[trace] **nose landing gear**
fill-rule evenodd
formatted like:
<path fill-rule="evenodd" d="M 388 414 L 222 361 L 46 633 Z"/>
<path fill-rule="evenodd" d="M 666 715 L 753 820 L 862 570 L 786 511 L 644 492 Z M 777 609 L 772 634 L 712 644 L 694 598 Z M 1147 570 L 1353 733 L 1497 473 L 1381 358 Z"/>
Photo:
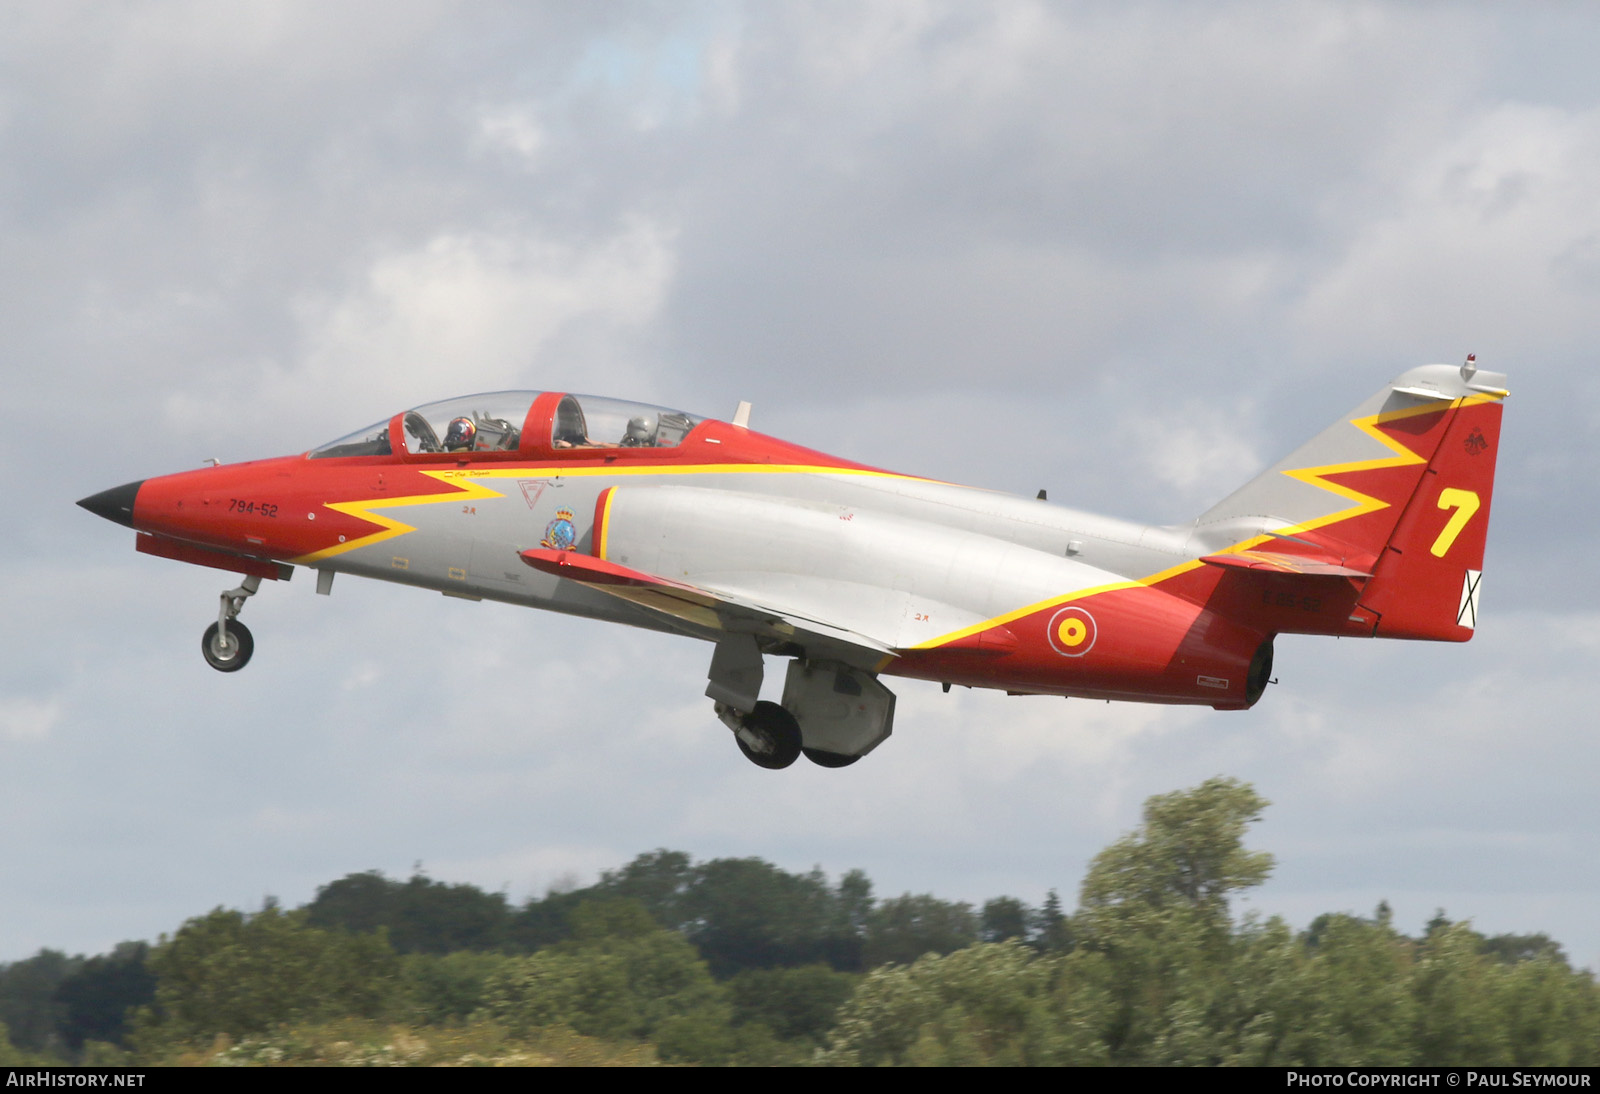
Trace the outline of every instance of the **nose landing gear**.
<path fill-rule="evenodd" d="M 246 599 L 256 593 L 262 578 L 253 575 L 244 577 L 240 587 L 221 593 L 218 619 L 205 630 L 202 640 L 202 652 L 207 663 L 219 672 L 233 672 L 245 667 L 253 654 L 253 637 L 247 627 L 237 620 Z"/>

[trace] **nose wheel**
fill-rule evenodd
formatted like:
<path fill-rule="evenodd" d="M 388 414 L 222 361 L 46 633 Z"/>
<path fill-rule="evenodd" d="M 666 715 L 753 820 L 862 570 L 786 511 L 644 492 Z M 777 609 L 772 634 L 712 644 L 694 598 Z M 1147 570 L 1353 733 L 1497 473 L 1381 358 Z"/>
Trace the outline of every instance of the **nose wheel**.
<path fill-rule="evenodd" d="M 202 641 L 202 652 L 206 661 L 212 668 L 222 672 L 233 672 L 245 667 L 253 653 L 253 636 L 247 627 L 234 619 L 223 629 L 220 623 L 212 623 L 204 633 Z"/>
<path fill-rule="evenodd" d="M 235 672 L 244 667 L 253 655 L 253 637 L 247 627 L 237 620 L 246 599 L 255 594 L 262 579 L 256 576 L 246 576 L 239 587 L 221 593 L 218 619 L 207 628 L 202 639 L 202 652 L 206 661 L 213 669 L 223 672 Z"/>

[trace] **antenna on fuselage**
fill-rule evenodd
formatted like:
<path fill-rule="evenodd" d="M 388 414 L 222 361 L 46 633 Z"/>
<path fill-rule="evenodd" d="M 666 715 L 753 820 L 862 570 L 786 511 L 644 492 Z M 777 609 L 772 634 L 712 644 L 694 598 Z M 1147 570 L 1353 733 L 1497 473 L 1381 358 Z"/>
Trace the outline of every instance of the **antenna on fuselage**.
<path fill-rule="evenodd" d="M 749 429 L 749 420 L 752 404 L 747 401 L 740 401 L 730 423 L 738 428 Z"/>

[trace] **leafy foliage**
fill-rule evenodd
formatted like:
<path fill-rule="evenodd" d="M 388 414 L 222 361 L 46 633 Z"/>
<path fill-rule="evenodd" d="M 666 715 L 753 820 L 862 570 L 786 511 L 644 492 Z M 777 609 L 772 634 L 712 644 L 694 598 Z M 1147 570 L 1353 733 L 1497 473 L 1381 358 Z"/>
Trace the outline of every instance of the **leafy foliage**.
<path fill-rule="evenodd" d="M 170 940 L 164 937 L 148 958 L 157 982 L 154 1005 L 137 1012 L 135 1038 L 145 1044 L 207 1042 L 219 1034 L 237 1038 L 287 1025 L 346 1016 L 383 1017 L 396 996 L 400 966 L 384 935 L 353 935 L 309 926 L 305 912 L 284 912 L 271 904 L 252 915 L 220 908 L 186 923 Z"/>
<path fill-rule="evenodd" d="M 973 944 L 978 939 L 978 921 L 969 904 L 942 901 L 928 894 L 907 894 L 881 902 L 868 916 L 863 956 L 868 968 L 890 963 L 911 963 L 926 954 L 946 954 Z"/>
<path fill-rule="evenodd" d="M 113 1044 L 123 1040 L 128 1009 L 151 1003 L 154 997 L 155 977 L 146 965 L 150 947 L 145 942 L 123 942 L 109 954 L 89 958 L 61 982 L 54 995 L 61 1010 L 60 1029 L 69 1049 L 78 1053 L 89 1040 Z"/>
<path fill-rule="evenodd" d="M 83 958 L 71 958 L 61 952 L 43 949 L 35 956 L 0 968 L 0 1023 L 7 1028 L 10 1042 L 18 1049 L 34 1052 L 62 1052 L 66 1046 L 61 1029 L 65 1010 L 56 998 L 57 989 L 82 965 Z"/>
<path fill-rule="evenodd" d="M 581 1034 L 608 1039 L 665 1039 L 677 1049 L 663 1055 L 709 1061 L 732 1050 L 727 1044 L 704 1045 L 708 1027 L 720 1033 L 730 1025 L 725 1002 L 704 961 L 682 935 L 658 927 L 641 904 L 630 899 L 582 904 L 574 914 L 576 938 L 526 958 L 513 958 L 485 981 L 483 1014 L 516 1035 L 526 1036 L 538 1029 L 564 1025 Z"/>
<path fill-rule="evenodd" d="M 824 1062 L 837 1065 L 1059 1065 L 1104 1063 L 1109 1061 L 1099 1027 L 1105 1004 L 1101 959 L 1088 954 L 1041 957 L 1016 941 L 978 944 L 947 955 L 928 954 L 909 966 L 890 966 L 871 971 L 843 1011 Z"/>
<path fill-rule="evenodd" d="M 391 946 L 399 953 L 446 953 L 462 950 L 492 950 L 506 943 L 511 925 L 511 914 L 504 894 L 488 894 L 470 885 L 452 885 L 436 881 L 418 873 L 404 883 L 386 878 L 378 871 L 349 875 L 319 889 L 316 897 L 305 911 L 311 926 L 340 929 L 358 934 L 386 930 Z"/>
<path fill-rule="evenodd" d="M 762 1024 L 782 1041 L 800 1041 L 820 1047 L 834 1026 L 839 1009 L 852 994 L 861 976 L 836 971 L 824 965 L 812 965 L 799 968 L 751 970 L 740 973 L 726 983 L 734 1025 Z"/>
<path fill-rule="evenodd" d="M 1372 916 L 1323 914 L 1298 935 L 1279 919 L 1236 918 L 1233 900 L 1268 877 L 1273 859 L 1243 843 L 1266 804 L 1248 785 L 1223 778 L 1147 801 L 1140 827 L 1096 856 L 1083 882 L 1079 909 L 1068 915 L 1054 889 L 1038 910 L 1007 896 L 974 908 L 920 893 L 876 900 L 865 874 L 789 873 L 756 858 L 695 862 L 685 853 L 657 849 L 603 875 L 595 885 L 510 905 L 504 896 L 415 876 L 401 883 L 371 871 L 331 882 L 304 910 L 211 911 L 153 946 L 126 942 L 110 954 L 86 959 L 48 950 L 0 969 L 0 1063 L 303 1063 L 368 1065 L 552 1063 L 849 1064 L 1464 1065 L 1593 1065 L 1600 1057 L 1600 989 L 1545 934 L 1483 936 L 1440 911 L 1416 940 L 1396 931 L 1386 903 Z"/>

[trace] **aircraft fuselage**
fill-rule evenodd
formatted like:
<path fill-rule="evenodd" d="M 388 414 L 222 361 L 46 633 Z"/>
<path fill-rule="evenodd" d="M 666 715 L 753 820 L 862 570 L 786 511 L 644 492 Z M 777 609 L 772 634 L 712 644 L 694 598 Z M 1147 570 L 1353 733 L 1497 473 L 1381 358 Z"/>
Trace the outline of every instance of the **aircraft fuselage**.
<path fill-rule="evenodd" d="M 248 574 L 207 635 L 208 661 L 231 671 L 250 655 L 228 661 L 230 622 L 259 582 L 307 566 L 327 592 L 334 574 L 354 575 L 699 637 L 717 644 L 708 695 L 747 719 L 753 710 L 763 654 L 837 667 L 840 695 L 887 674 L 1018 692 L 1246 708 L 1258 699 L 1270 676 L 1272 639 L 1278 632 L 1467 639 L 1473 629 L 1502 392 L 1443 365 L 1413 370 L 1287 460 L 1190 525 L 1139 526 L 1050 503 L 865 467 L 721 422 L 657 408 L 558 393 L 492 393 L 419 408 L 306 454 L 150 478 L 83 500 L 84 507 L 137 529 L 140 551 Z"/>

